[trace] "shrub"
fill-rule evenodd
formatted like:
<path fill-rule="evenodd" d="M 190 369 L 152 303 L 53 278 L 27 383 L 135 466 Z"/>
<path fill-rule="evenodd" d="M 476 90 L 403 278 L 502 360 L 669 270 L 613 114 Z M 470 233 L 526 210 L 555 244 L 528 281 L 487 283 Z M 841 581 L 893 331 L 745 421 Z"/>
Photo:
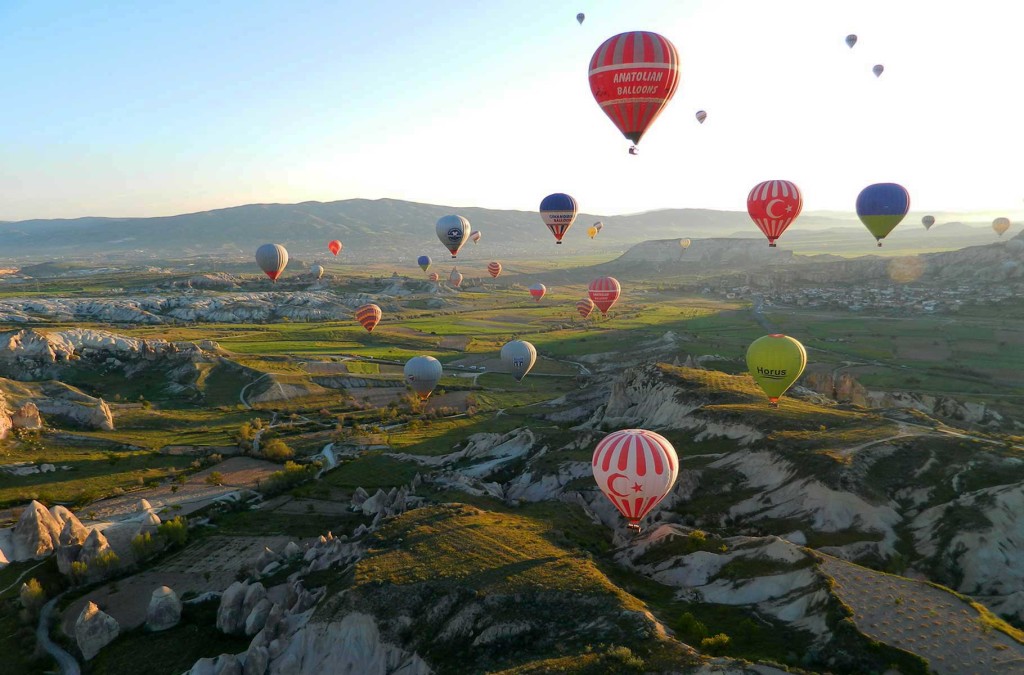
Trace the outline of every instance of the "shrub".
<path fill-rule="evenodd" d="M 708 630 L 705 624 L 700 621 L 690 612 L 686 612 L 680 618 L 678 624 L 678 630 L 682 634 L 684 641 L 690 644 L 698 644 L 708 636 Z"/>
<path fill-rule="evenodd" d="M 33 578 L 22 585 L 19 594 L 20 601 L 28 619 L 33 619 L 37 617 L 46 600 L 46 593 L 37 579 Z"/>
<path fill-rule="evenodd" d="M 280 439 L 273 439 L 265 444 L 262 449 L 262 453 L 263 457 L 271 461 L 282 462 L 293 458 L 295 454 L 294 450 L 291 448 Z"/>
<path fill-rule="evenodd" d="M 223 476 L 219 471 L 214 471 L 205 478 L 205 482 L 210 485 L 218 486 L 222 484 L 223 480 Z"/>
<path fill-rule="evenodd" d="M 158 527 L 158 535 L 164 538 L 171 546 L 180 547 L 186 543 L 188 538 L 188 528 L 187 521 L 183 516 L 178 516 L 173 519 L 161 523 Z"/>
<path fill-rule="evenodd" d="M 114 551 L 110 550 L 101 553 L 96 557 L 95 562 L 96 565 L 103 574 L 117 568 L 120 564 L 120 559 Z"/>
<path fill-rule="evenodd" d="M 702 639 L 700 643 L 701 650 L 711 655 L 716 656 L 724 654 L 727 649 L 730 642 L 730 637 L 724 633 L 720 633 L 714 636 Z"/>
<path fill-rule="evenodd" d="M 137 561 L 142 561 L 156 553 L 159 547 L 158 541 L 153 539 L 152 535 L 148 532 L 137 534 L 131 541 L 131 546 Z"/>
<path fill-rule="evenodd" d="M 628 647 L 622 646 L 610 647 L 606 653 L 609 660 L 620 664 L 624 667 L 636 670 L 642 670 L 645 666 L 643 659 L 635 655 Z"/>

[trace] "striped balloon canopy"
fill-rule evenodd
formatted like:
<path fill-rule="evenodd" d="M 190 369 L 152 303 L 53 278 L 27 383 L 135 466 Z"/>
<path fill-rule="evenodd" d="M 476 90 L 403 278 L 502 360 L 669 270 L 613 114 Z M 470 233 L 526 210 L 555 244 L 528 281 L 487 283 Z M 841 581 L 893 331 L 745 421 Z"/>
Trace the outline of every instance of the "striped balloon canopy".
<path fill-rule="evenodd" d="M 795 184 L 786 180 L 770 180 L 757 184 L 748 195 L 747 202 L 748 213 L 754 222 L 768 239 L 770 247 L 776 247 L 776 241 L 799 215 L 802 209 L 802 195 Z"/>
<path fill-rule="evenodd" d="M 441 279 L 437 272 L 433 272 L 428 275 L 428 277 L 429 281 L 433 282 L 437 282 Z"/>
<path fill-rule="evenodd" d="M 529 291 L 532 297 L 538 302 L 543 298 L 546 293 L 547 289 L 543 284 L 538 283 L 530 286 Z"/>
<path fill-rule="evenodd" d="M 556 239 L 556 244 L 562 244 L 562 238 L 575 221 L 578 209 L 576 199 L 564 193 L 554 193 L 544 198 L 540 205 L 539 210 L 543 221 Z"/>
<path fill-rule="evenodd" d="M 457 268 L 453 268 L 449 276 L 448 280 L 451 285 L 456 288 L 460 286 L 464 278 L 464 276 L 459 272 L 458 272 Z"/>
<path fill-rule="evenodd" d="M 675 483 L 679 468 L 679 461 L 675 450 L 669 441 L 657 433 L 642 429 L 626 429 L 609 434 L 596 446 L 592 460 L 592 471 L 598 487 L 627 520 L 629 528 L 640 532 L 640 522 L 671 490 Z"/>
<path fill-rule="evenodd" d="M 588 72 L 590 88 L 597 103 L 625 137 L 633 143 L 630 154 L 636 154 L 636 145 L 676 92 L 680 78 L 680 64 L 677 50 L 669 40 L 655 32 L 633 31 L 619 34 L 608 39 L 598 47 L 591 59 Z"/>
<path fill-rule="evenodd" d="M 357 309 L 355 316 L 356 319 L 367 331 L 372 333 L 373 330 L 382 318 L 382 311 L 380 307 L 375 304 L 370 303 L 362 306 Z"/>
<path fill-rule="evenodd" d="M 588 292 L 589 297 L 605 317 L 608 311 L 617 301 L 621 292 L 621 287 L 619 282 L 613 277 L 608 276 L 595 279 L 589 284 Z"/>
<path fill-rule="evenodd" d="M 577 311 L 578 311 L 582 318 L 587 319 L 591 314 L 595 308 L 594 302 L 588 297 L 580 300 L 576 304 Z"/>
<path fill-rule="evenodd" d="M 500 274 L 502 270 L 502 266 L 499 262 L 493 261 L 488 264 L 487 268 L 489 273 L 493 278 L 497 278 Z"/>

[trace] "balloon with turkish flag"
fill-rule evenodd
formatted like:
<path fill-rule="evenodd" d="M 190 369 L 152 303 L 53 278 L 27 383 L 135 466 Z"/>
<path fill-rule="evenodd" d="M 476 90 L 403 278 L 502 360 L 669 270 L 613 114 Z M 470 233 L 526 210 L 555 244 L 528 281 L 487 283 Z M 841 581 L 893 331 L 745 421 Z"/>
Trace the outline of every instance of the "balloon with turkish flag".
<path fill-rule="evenodd" d="M 671 443 L 661 435 L 644 429 L 626 429 L 609 434 L 596 446 L 592 460 L 592 471 L 598 487 L 627 520 L 629 528 L 639 532 L 640 522 L 673 488 L 678 474 L 679 464 L 677 453 Z"/>
<path fill-rule="evenodd" d="M 768 238 L 770 248 L 776 246 L 776 241 L 799 215 L 802 209 L 802 195 L 795 184 L 786 180 L 771 180 L 760 183 L 752 189 L 747 198 L 748 213 L 754 222 Z"/>

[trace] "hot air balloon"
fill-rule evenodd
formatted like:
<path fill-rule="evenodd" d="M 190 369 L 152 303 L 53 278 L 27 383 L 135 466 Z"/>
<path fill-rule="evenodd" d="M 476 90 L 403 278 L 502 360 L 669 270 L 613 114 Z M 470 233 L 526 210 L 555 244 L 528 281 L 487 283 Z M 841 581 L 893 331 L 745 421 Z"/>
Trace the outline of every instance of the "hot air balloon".
<path fill-rule="evenodd" d="M 423 271 L 427 271 L 432 263 L 432 261 L 430 257 L 426 255 L 422 255 L 417 258 L 417 263 Z"/>
<path fill-rule="evenodd" d="M 433 282 L 438 282 L 440 278 L 438 274 L 435 272 L 429 274 L 428 279 Z"/>
<path fill-rule="evenodd" d="M 457 268 L 453 268 L 449 276 L 449 282 L 453 287 L 458 288 L 461 284 L 464 278 L 462 274 L 458 272 Z"/>
<path fill-rule="evenodd" d="M 488 271 L 493 278 L 497 278 L 500 274 L 502 270 L 502 265 L 498 262 L 490 262 L 487 267 Z"/>
<path fill-rule="evenodd" d="M 272 281 L 276 282 L 288 263 L 289 258 L 288 253 L 284 246 L 277 244 L 264 244 L 257 249 L 255 258 L 260 267 Z"/>
<path fill-rule="evenodd" d="M 769 247 L 776 247 L 776 241 L 799 215 L 802 209 L 802 195 L 794 183 L 784 180 L 769 180 L 758 184 L 750 192 L 747 199 L 748 214 L 769 240 Z"/>
<path fill-rule="evenodd" d="M 382 311 L 380 307 L 375 304 L 369 303 L 358 308 L 355 314 L 356 319 L 367 331 L 371 333 L 382 317 Z"/>
<path fill-rule="evenodd" d="M 546 288 L 543 284 L 537 283 L 529 287 L 529 292 L 534 298 L 536 302 L 540 301 L 546 293 Z"/>
<path fill-rule="evenodd" d="M 604 225 L 602 221 L 597 221 L 597 222 L 593 224 L 598 233 L 603 230 Z"/>
<path fill-rule="evenodd" d="M 442 376 L 443 370 L 441 363 L 432 356 L 417 356 L 410 359 L 404 366 L 404 380 L 411 387 L 421 400 L 427 400 Z"/>
<path fill-rule="evenodd" d="M 583 319 L 587 319 L 595 308 L 594 302 L 589 297 L 579 300 L 576 304 L 576 308 Z"/>
<path fill-rule="evenodd" d="M 555 193 L 543 198 L 539 208 L 540 214 L 544 222 L 555 237 L 557 244 L 561 244 L 563 237 L 575 220 L 577 213 L 577 204 L 574 198 L 564 193 Z"/>
<path fill-rule="evenodd" d="M 329 242 L 328 247 L 330 251 L 333 255 L 337 256 L 343 248 L 342 242 L 338 240 L 333 240 Z"/>
<path fill-rule="evenodd" d="M 874 73 L 876 77 L 879 77 L 884 71 L 884 66 L 880 64 L 876 64 L 872 69 L 873 74 Z"/>
<path fill-rule="evenodd" d="M 583 13 L 579 13 L 575 16 L 579 24 L 580 24 L 581 26 L 585 19 L 585 14 Z"/>
<path fill-rule="evenodd" d="M 749 346 L 746 356 L 748 371 L 769 398 L 770 405 L 777 407 L 779 399 L 801 375 L 806 365 L 807 359 L 806 351 L 801 343 L 792 337 L 780 334 L 772 334 L 757 339 Z"/>
<path fill-rule="evenodd" d="M 690 247 L 692 242 L 689 238 L 683 238 L 685 239 L 681 239 L 679 243 L 681 247 L 684 251 Z"/>
<path fill-rule="evenodd" d="M 703 110 L 696 111 L 696 118 L 699 123 L 703 124 L 707 117 L 707 113 Z"/>
<path fill-rule="evenodd" d="M 456 258 L 457 254 L 471 234 L 472 229 L 468 220 L 462 216 L 456 215 L 447 215 L 438 220 L 436 226 L 436 233 L 439 239 L 452 254 L 452 259 Z"/>
<path fill-rule="evenodd" d="M 879 247 L 883 246 L 881 240 L 887 236 L 902 220 L 908 212 L 910 204 L 909 194 L 903 186 L 893 183 L 880 183 L 871 185 L 863 189 L 858 196 L 856 203 L 856 212 L 862 222 L 876 239 Z"/>
<path fill-rule="evenodd" d="M 604 276 L 593 280 L 589 285 L 588 290 L 588 294 L 590 298 L 605 317 L 608 311 L 617 301 L 621 292 L 621 287 L 619 282 L 615 278 L 608 276 Z"/>
<path fill-rule="evenodd" d="M 613 36 L 600 45 L 592 57 L 589 68 L 589 84 L 595 100 L 624 136 L 633 143 L 629 153 L 637 154 L 636 145 L 673 96 L 679 84 L 680 70 L 678 53 L 670 41 L 654 32 L 634 31 Z"/>
<path fill-rule="evenodd" d="M 592 240 L 598 233 L 598 231 L 596 227 L 592 226 L 588 228 L 588 235 Z"/>
<path fill-rule="evenodd" d="M 1007 218 L 1003 217 L 999 217 L 994 220 L 992 224 L 993 229 L 1000 237 L 1009 229 L 1011 225 L 1011 221 Z"/>
<path fill-rule="evenodd" d="M 316 265 L 311 266 L 310 271 L 314 278 L 318 280 L 322 278 L 325 271 L 323 267 L 318 264 L 314 264 Z"/>
<path fill-rule="evenodd" d="M 672 490 L 678 474 L 679 463 L 676 451 L 668 440 L 654 432 L 641 429 L 628 429 L 611 433 L 599 442 L 593 454 L 592 469 L 598 487 L 627 520 L 629 529 L 640 531 L 639 522 Z"/>
<path fill-rule="evenodd" d="M 517 382 L 521 382 L 534 365 L 537 358 L 536 348 L 530 342 L 519 340 L 514 340 L 503 345 L 500 354 L 501 361 L 509 370 Z"/>
<path fill-rule="evenodd" d="M 927 215 L 922 218 L 922 222 L 926 230 L 930 229 L 930 227 L 935 224 L 935 219 L 932 215 Z"/>
<path fill-rule="evenodd" d="M 480 241 L 482 234 L 478 231 L 476 231 L 471 234 L 470 239 L 474 242 L 472 243 L 476 244 Z"/>
<path fill-rule="evenodd" d="M 845 41 L 849 48 L 853 48 L 856 43 L 858 39 L 857 35 L 853 34 L 846 35 Z"/>

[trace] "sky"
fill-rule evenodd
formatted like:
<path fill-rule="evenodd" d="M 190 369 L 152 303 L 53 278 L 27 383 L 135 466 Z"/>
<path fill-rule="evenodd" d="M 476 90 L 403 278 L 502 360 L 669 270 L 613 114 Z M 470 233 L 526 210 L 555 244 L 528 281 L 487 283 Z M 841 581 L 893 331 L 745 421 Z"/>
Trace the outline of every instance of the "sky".
<path fill-rule="evenodd" d="M 256 203 L 389 197 L 445 205 L 534 210 L 550 192 L 568 192 L 586 213 L 621 214 L 664 208 L 745 209 L 746 194 L 759 181 L 780 178 L 799 184 L 806 209 L 851 212 L 859 190 L 873 182 L 898 182 L 909 188 L 912 211 L 986 211 L 1024 219 L 1024 140 L 1020 88 L 1024 73 L 1024 3 L 990 0 L 957 3 L 931 0 L 578 0 L 342 2 L 227 0 L 154 3 L 0 0 L 0 220 L 90 216 L 156 216 Z M 682 71 L 680 89 L 644 137 L 638 157 L 592 98 L 587 79 L 588 60 L 604 39 L 628 30 L 651 30 L 666 36 L 679 50 Z M 853 50 L 843 43 L 848 32 L 860 36 Z M 709 113 L 703 126 L 693 117 L 699 108 Z M 877 62 L 886 67 L 879 79 L 870 70 Z"/>

